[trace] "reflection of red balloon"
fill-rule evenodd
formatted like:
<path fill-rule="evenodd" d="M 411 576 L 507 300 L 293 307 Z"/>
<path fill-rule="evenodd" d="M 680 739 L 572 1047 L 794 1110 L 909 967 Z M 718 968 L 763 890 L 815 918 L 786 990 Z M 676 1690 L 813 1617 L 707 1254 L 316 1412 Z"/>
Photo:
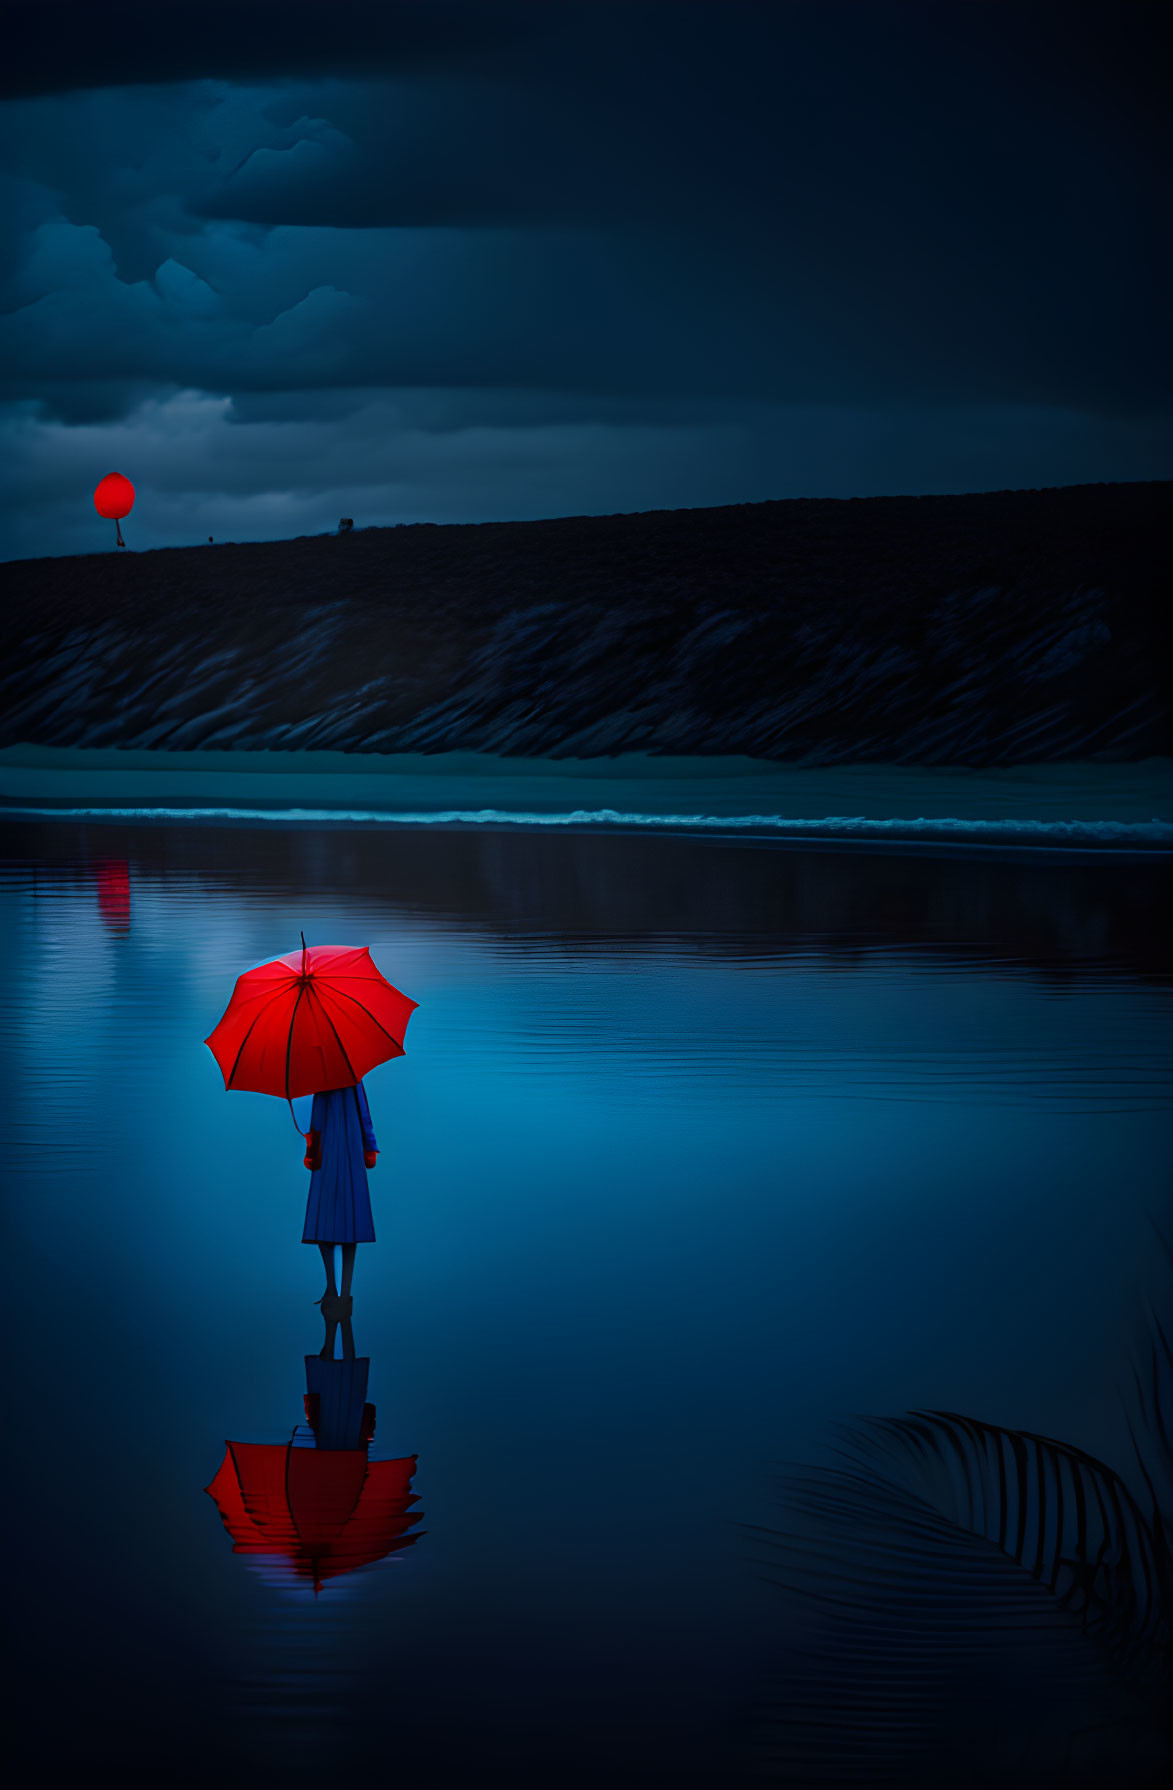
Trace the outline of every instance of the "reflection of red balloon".
<path fill-rule="evenodd" d="M 115 520 L 117 543 L 120 547 L 125 544 L 121 535 L 120 520 L 129 514 L 135 502 L 135 489 L 128 479 L 117 473 L 110 473 L 101 480 L 94 493 L 94 503 L 98 514 L 108 520 Z"/>
<path fill-rule="evenodd" d="M 99 912 L 111 931 L 122 933 L 130 931 L 131 899 L 129 869 L 126 861 L 103 860 L 96 865 L 96 872 Z"/>

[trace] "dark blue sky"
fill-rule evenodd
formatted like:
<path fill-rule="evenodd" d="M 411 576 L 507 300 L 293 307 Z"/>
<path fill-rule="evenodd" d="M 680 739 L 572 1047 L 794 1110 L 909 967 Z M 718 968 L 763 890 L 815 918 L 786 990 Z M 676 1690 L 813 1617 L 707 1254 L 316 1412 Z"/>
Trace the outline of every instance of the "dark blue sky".
<path fill-rule="evenodd" d="M 478 4 L 124 4 L 116 9 L 55 5 L 26 10 L 11 23 L 0 116 L 4 234 L 2 328 L 5 556 L 106 547 L 89 492 L 114 467 L 139 486 L 132 544 L 287 536 L 334 524 L 523 517 L 813 495 L 947 491 L 1173 475 L 1168 312 L 1169 59 L 1159 4 L 973 0 L 953 5 L 851 0 Z"/>

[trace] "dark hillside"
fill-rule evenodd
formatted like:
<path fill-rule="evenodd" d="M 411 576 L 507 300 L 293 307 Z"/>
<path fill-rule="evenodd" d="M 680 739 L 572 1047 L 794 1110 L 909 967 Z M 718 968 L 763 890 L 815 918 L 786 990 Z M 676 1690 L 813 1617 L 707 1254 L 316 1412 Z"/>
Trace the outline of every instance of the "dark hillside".
<path fill-rule="evenodd" d="M 797 500 L 714 509 L 466 526 L 416 525 L 280 542 L 24 561 L 3 566 L 2 744 L 24 741 L 66 746 L 480 750 L 511 754 L 740 753 L 780 759 L 993 763 L 1078 757 L 1139 758 L 1172 750 L 1168 698 L 1169 484 L 1136 484 L 914 499 Z"/>

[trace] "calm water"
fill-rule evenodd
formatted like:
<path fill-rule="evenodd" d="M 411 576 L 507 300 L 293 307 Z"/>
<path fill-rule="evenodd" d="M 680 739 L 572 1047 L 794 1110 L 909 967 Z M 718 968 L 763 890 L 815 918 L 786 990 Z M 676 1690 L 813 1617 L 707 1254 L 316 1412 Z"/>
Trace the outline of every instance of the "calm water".
<path fill-rule="evenodd" d="M 833 1425 L 858 1413 L 941 1407 L 1055 1435 L 1125 1468 L 1128 1367 L 1146 1297 L 1163 1297 L 1151 1219 L 1169 1219 L 1168 1153 L 1173 1088 L 1167 866 L 871 858 L 676 839 L 95 826 L 8 824 L 1 897 L 7 1111 L 9 1594 L 20 1642 L 14 1724 L 25 1781 L 82 1781 L 118 1770 L 127 1783 L 306 1784 L 345 1769 L 409 1774 L 414 1785 L 738 1784 L 753 1779 L 759 1710 L 795 1619 L 755 1560 L 751 1526 L 779 1521 L 771 1463 L 826 1458 Z M 369 943 L 384 973 L 420 1002 L 404 1058 L 367 1078 L 383 1154 L 371 1182 L 379 1244 L 359 1251 L 353 1333 L 378 1413 L 372 1459 L 418 1455 L 419 1541 L 320 1590 L 232 1547 L 206 1487 L 231 1441 L 283 1443 L 304 1420 L 305 1358 L 322 1346 L 318 1252 L 299 1243 L 307 1180 L 286 1108 L 256 1095 L 227 1095 L 204 1043 L 242 969 L 291 948 L 303 927 L 311 943 Z"/>

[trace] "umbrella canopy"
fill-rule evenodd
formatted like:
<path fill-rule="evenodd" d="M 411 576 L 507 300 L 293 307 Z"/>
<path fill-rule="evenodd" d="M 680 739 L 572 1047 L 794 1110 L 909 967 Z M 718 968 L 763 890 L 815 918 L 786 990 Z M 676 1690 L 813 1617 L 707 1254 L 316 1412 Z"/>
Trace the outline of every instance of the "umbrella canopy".
<path fill-rule="evenodd" d="M 299 951 L 254 968 L 238 978 L 228 1008 L 206 1042 L 219 1064 L 226 1088 L 260 1092 L 291 1100 L 297 1096 L 357 1084 L 375 1065 L 404 1054 L 403 1039 L 410 1016 L 418 1005 L 388 983 L 372 960 L 368 947 L 304 946 Z"/>
<path fill-rule="evenodd" d="M 229 1443 L 221 1467 L 208 1488 L 237 1553 L 262 1556 L 281 1563 L 292 1578 L 312 1581 L 316 1590 L 325 1581 L 374 1562 L 417 1541 L 421 1532 L 409 1533 L 423 1514 L 409 1508 L 418 1501 L 410 1489 L 418 1457 L 369 1463 L 365 1449 L 321 1451 L 288 1445 Z"/>

